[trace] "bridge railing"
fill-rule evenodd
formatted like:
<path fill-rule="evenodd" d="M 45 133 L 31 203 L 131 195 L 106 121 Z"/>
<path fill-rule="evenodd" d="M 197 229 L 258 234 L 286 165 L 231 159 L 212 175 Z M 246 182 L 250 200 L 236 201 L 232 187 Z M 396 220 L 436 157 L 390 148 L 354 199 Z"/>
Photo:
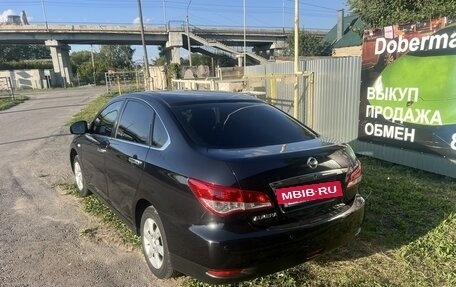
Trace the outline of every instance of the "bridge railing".
<path fill-rule="evenodd" d="M 167 25 L 167 29 L 174 32 L 174 31 L 178 32 L 181 31 L 185 31 L 186 27 L 186 23 L 185 21 L 171 20 L 173 21 L 168 21 Z"/>
<path fill-rule="evenodd" d="M 139 31 L 139 25 L 135 24 L 121 23 L 92 23 L 88 22 L 84 23 L 70 22 L 48 22 L 47 24 L 39 22 L 37 22 L 30 25 L 13 25 L 2 23 L 0 23 L 0 31 L 22 31 L 45 32 L 61 31 L 66 32 L 70 31 L 81 32 L 88 32 L 92 31 L 97 32 L 103 31 L 110 32 L 124 32 Z M 190 25 L 190 31 L 200 33 L 213 33 L 217 34 L 236 33 L 243 33 L 243 26 L 228 26 L 206 25 Z M 144 28 L 146 32 L 185 31 L 186 27 L 185 21 L 170 21 L 166 24 L 145 25 Z M 277 34 L 290 34 L 294 29 L 287 27 L 271 27 L 249 26 L 246 30 L 248 34 L 268 34 L 272 33 Z M 318 34 L 325 34 L 329 31 L 328 29 L 312 28 L 306 28 L 305 31 Z"/>
<path fill-rule="evenodd" d="M 90 24 L 76 23 L 72 24 L 66 23 L 65 24 L 55 23 L 46 25 L 44 24 L 22 25 L 10 25 L 0 24 L 0 31 L 9 31 L 13 32 L 17 31 L 26 32 L 28 31 L 33 32 L 97 32 L 111 32 L 115 33 L 128 32 L 133 32 L 140 31 L 139 25 L 124 25 Z M 146 25 L 144 28 L 146 32 L 167 32 L 167 28 L 164 26 L 158 26 Z"/>

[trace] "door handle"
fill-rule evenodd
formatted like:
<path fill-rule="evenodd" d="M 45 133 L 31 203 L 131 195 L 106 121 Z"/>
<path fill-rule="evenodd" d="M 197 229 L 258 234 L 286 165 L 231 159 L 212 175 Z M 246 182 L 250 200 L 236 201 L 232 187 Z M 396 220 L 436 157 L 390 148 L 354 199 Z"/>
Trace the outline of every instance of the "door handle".
<path fill-rule="evenodd" d="M 106 143 L 102 142 L 98 144 L 97 148 L 97 152 L 104 153 L 106 153 L 109 146 L 109 143 Z"/>
<path fill-rule="evenodd" d="M 139 166 L 143 164 L 143 161 L 137 159 L 133 157 L 129 157 L 128 160 L 131 163 L 135 165 Z"/>

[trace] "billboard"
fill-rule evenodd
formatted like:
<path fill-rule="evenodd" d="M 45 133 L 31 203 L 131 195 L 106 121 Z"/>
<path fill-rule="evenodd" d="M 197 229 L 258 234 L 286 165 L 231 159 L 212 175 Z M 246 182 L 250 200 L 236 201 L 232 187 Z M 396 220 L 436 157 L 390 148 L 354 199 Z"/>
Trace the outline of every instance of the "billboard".
<path fill-rule="evenodd" d="M 456 161 L 456 22 L 452 19 L 446 17 L 428 21 L 401 25 L 397 25 L 364 31 L 362 53 L 362 75 L 360 111 L 359 140 L 435 154 Z"/>

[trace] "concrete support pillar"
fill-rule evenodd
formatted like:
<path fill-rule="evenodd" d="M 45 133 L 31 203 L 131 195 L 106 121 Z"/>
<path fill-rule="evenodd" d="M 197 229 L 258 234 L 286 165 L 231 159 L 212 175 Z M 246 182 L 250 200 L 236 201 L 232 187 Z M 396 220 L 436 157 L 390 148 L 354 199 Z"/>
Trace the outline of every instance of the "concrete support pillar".
<path fill-rule="evenodd" d="M 70 86 L 72 84 L 71 79 L 72 81 L 73 76 L 71 68 L 71 63 L 69 55 L 70 47 L 69 45 L 60 43 L 55 40 L 47 40 L 44 44 L 50 48 L 53 65 L 54 72 L 56 77 L 56 81 L 57 85 L 64 87 Z"/>
<path fill-rule="evenodd" d="M 176 63 L 180 64 L 180 48 L 178 47 L 174 47 L 167 49 L 166 57 L 168 63 Z"/>
<path fill-rule="evenodd" d="M 271 45 L 270 50 L 271 48 L 271 55 L 276 56 L 284 56 L 285 52 L 288 48 L 288 43 L 285 41 L 279 40 L 277 41 Z"/>
<path fill-rule="evenodd" d="M 169 63 L 176 63 L 180 64 L 180 48 L 183 47 L 183 39 L 182 32 L 169 32 L 168 35 L 168 40 L 165 47 L 167 51 L 166 55 L 168 64 Z"/>
<path fill-rule="evenodd" d="M 253 49 L 254 52 L 258 52 L 264 54 L 268 54 L 271 56 L 283 56 L 286 49 L 288 49 L 288 43 L 282 40 L 278 40 L 273 43 L 261 46 L 255 46 Z"/>
<path fill-rule="evenodd" d="M 243 67 L 243 55 L 237 57 L 238 61 L 238 65 L 239 67 Z"/>

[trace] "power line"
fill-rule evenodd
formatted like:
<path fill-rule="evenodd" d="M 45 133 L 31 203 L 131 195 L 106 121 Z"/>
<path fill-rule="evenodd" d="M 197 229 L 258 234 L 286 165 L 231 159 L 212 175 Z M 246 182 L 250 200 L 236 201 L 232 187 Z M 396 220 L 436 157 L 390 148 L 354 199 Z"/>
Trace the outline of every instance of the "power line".
<path fill-rule="evenodd" d="M 102 0 L 90 1 L 84 0 L 64 1 L 54 1 L 46 1 L 46 6 L 65 7 L 87 7 L 88 4 L 91 7 L 114 8 L 125 6 L 131 7 L 131 1 L 121 0 L 116 0 L 114 4 L 112 0 Z M 216 3 L 211 3 L 210 5 L 194 3 L 193 8 L 203 9 L 207 11 L 218 9 L 231 9 L 239 11 L 243 11 L 241 5 L 224 4 Z M 278 1 L 276 6 L 267 5 L 267 6 L 261 4 L 259 5 L 249 4 L 247 1 L 247 8 L 259 10 L 275 10 L 279 12 L 281 11 L 282 7 Z M 186 3 L 181 1 L 177 1 L 167 0 L 167 7 L 178 9 L 186 9 Z M 22 5 L 40 5 L 40 1 L 10 1 L 6 0 L 2 4 L 11 4 L 18 5 L 18 2 Z M 151 7 L 158 8 L 162 7 L 162 1 L 158 0 L 151 1 L 144 1 L 143 7 Z M 314 4 L 305 3 L 301 1 L 301 5 L 332 11 L 337 11 L 337 9 Z M 294 0 L 287 0 L 288 2 L 292 2 Z"/>
<path fill-rule="evenodd" d="M 78 18 L 88 17 L 105 19 L 96 15 L 98 7 L 108 11 L 112 18 L 121 19 L 115 11 L 120 10 L 123 17 L 134 13 L 133 9 L 126 9 L 132 7 L 132 0 L 53 0 L 44 0 L 46 7 L 52 7 L 51 11 L 55 11 L 63 8 L 74 8 L 75 13 L 69 16 L 67 21 L 61 19 L 56 21 L 55 17 L 64 17 L 63 15 L 50 12 L 51 17 L 55 18 L 49 22 L 56 23 L 61 21 L 76 23 L 89 23 L 89 21 L 79 20 Z M 222 26 L 232 23 L 240 23 L 242 14 L 242 5 L 240 0 L 229 2 L 195 0 L 192 4 L 190 11 L 191 18 L 196 20 L 200 23 L 216 23 Z M 284 7 L 282 1 L 277 0 L 271 1 L 255 1 L 248 0 L 246 2 L 249 20 L 251 24 L 271 26 L 274 16 L 283 15 L 287 18 L 293 14 L 293 7 L 287 4 L 295 0 L 286 0 Z M 334 17 L 337 9 L 309 3 L 300 0 L 300 5 L 310 7 L 301 10 L 300 14 L 308 18 L 328 19 Z M 169 13 L 166 17 L 170 20 L 184 19 L 184 12 L 187 6 L 188 0 L 166 0 L 166 6 Z M 145 10 L 147 17 L 153 19 L 153 24 L 156 24 L 158 17 L 162 17 L 161 11 L 162 11 L 163 0 L 141 0 L 142 5 Z M 2 4 L 6 5 L 11 4 L 15 6 L 19 5 L 29 7 L 39 6 L 41 0 L 2 0 Z M 85 8 L 87 7 L 95 8 L 87 14 L 75 12 L 80 8 Z M 120 20 L 118 24 L 131 24 L 131 21 Z M 116 21 L 106 20 L 101 20 L 97 23 L 106 22 L 112 24 Z M 96 20 L 90 19 L 90 22 L 96 24 Z M 276 22 L 277 27 L 282 24 Z M 239 5 L 235 4 L 239 1 Z"/>
<path fill-rule="evenodd" d="M 298 2 L 300 2 L 300 5 L 312 7 L 328 10 L 334 11 L 338 11 L 338 9 L 336 9 L 329 7 L 313 4 L 303 2 L 305 1 L 302 1 L 302 0 Z M 289 2 L 294 2 L 294 0 L 286 0 Z"/>

